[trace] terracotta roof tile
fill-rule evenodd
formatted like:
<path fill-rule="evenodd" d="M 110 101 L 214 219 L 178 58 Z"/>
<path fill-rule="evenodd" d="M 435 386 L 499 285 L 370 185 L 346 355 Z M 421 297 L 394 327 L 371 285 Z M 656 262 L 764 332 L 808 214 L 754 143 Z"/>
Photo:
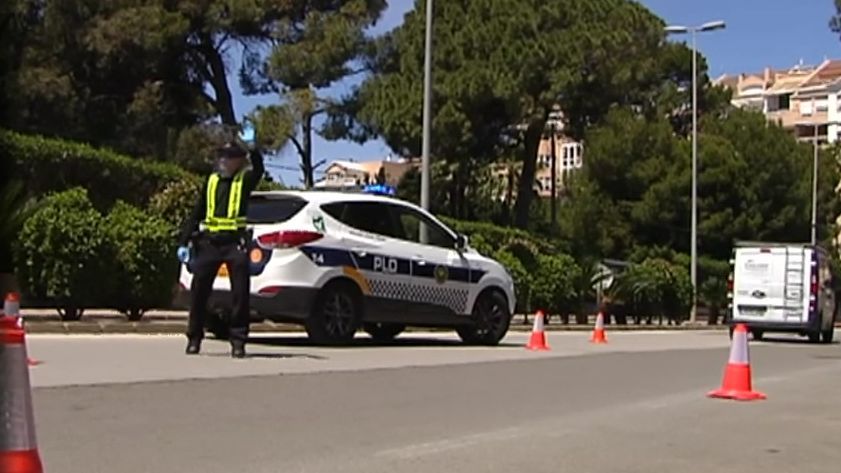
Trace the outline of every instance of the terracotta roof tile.
<path fill-rule="evenodd" d="M 815 86 L 830 83 L 841 78 L 841 60 L 830 60 L 825 63 L 808 81 L 803 84 L 803 86 Z"/>

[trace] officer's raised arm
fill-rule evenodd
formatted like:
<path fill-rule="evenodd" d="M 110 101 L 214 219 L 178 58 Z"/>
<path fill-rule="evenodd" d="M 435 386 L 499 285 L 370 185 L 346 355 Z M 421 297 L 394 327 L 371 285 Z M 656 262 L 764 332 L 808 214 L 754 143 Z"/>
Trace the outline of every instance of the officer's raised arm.
<path fill-rule="evenodd" d="M 257 147 L 255 147 L 250 151 L 249 156 L 252 167 L 249 178 L 249 192 L 253 191 L 259 184 L 265 173 L 265 168 L 263 155 Z"/>

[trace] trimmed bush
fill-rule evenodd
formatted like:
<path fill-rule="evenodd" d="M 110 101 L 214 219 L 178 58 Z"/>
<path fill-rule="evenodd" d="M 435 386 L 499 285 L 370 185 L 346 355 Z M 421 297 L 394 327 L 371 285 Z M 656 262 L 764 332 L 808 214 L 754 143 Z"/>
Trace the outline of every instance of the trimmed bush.
<path fill-rule="evenodd" d="M 166 306 L 171 302 L 174 288 L 178 277 L 178 263 L 174 256 L 176 243 L 172 236 L 173 229 L 172 225 L 160 218 L 123 202 L 118 202 L 105 219 L 103 228 L 114 250 L 113 269 L 116 284 L 108 305 L 124 313 L 133 321 L 140 320 L 144 312 L 151 308 Z"/>
<path fill-rule="evenodd" d="M 151 196 L 161 190 L 168 182 L 195 179 L 193 175 L 172 164 L 145 161 L 118 154 L 111 151 L 73 142 L 0 130 L 0 147 L 11 157 L 13 173 L 27 183 L 27 190 L 30 196 L 39 196 L 76 187 L 88 188 L 89 197 L 98 209 L 107 209 L 119 199 L 139 206 L 145 206 Z"/>
<path fill-rule="evenodd" d="M 506 268 L 513 278 L 515 286 L 515 292 L 517 299 L 517 305 L 516 309 L 519 311 L 531 311 L 532 285 L 532 278 L 530 274 L 519 260 L 511 253 L 504 250 L 500 250 L 493 254 L 493 258 L 495 259 Z"/>
<path fill-rule="evenodd" d="M 577 309 L 578 303 L 576 284 L 581 277 L 582 270 L 570 256 L 564 254 L 552 255 L 539 254 L 537 258 L 538 264 L 537 271 L 534 277 L 533 300 L 534 306 L 545 311 L 550 314 L 559 314 L 566 315 Z"/>
<path fill-rule="evenodd" d="M 16 265 L 20 283 L 28 297 L 56 304 L 63 320 L 79 320 L 85 308 L 101 303 L 110 291 L 113 276 L 108 272 L 114 257 L 110 253 L 106 235 L 102 231 L 102 216 L 93 206 L 85 189 L 75 188 L 67 191 L 47 196 L 31 217 L 26 220 L 20 233 L 16 251 Z"/>
<path fill-rule="evenodd" d="M 188 179 L 186 180 L 175 181 L 166 185 L 162 191 L 154 195 L 151 199 L 148 208 L 150 212 L 156 216 L 165 220 L 172 225 L 176 231 L 185 220 L 194 206 L 201 188 L 201 184 L 198 180 Z"/>
<path fill-rule="evenodd" d="M 481 237 L 481 241 L 494 251 L 510 245 L 515 242 L 521 242 L 535 248 L 540 252 L 549 254 L 557 252 L 558 248 L 554 245 L 546 240 L 542 239 L 522 230 L 498 226 L 489 223 L 464 221 L 457 220 L 446 217 L 439 217 L 443 222 L 457 232 L 467 235 L 471 239 L 471 244 L 478 249 L 479 248 L 472 243 L 477 237 Z"/>
<path fill-rule="evenodd" d="M 677 265 L 659 258 L 650 258 L 641 263 L 633 264 L 616 279 L 609 292 L 611 299 L 622 301 L 630 307 L 638 321 L 645 316 L 650 323 L 651 317 L 658 316 L 661 322 L 664 316 L 671 322 L 680 322 L 690 310 L 692 291 L 691 282 L 687 269 L 681 265 Z"/>
<path fill-rule="evenodd" d="M 560 313 L 564 316 L 571 312 L 578 311 L 582 306 L 579 295 L 579 287 L 582 276 L 582 270 L 572 257 L 562 252 L 550 242 L 522 230 L 502 227 L 482 222 L 468 222 L 442 217 L 441 220 L 456 231 L 469 237 L 471 246 L 481 253 L 497 260 L 505 267 L 514 279 L 518 311 L 529 312 L 539 309 L 552 313 Z"/>

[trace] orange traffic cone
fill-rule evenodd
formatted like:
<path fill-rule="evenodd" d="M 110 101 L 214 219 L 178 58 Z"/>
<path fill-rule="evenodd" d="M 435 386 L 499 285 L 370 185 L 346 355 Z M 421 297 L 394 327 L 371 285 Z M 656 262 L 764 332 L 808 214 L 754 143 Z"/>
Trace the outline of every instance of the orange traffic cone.
<path fill-rule="evenodd" d="M 36 442 L 33 406 L 29 372 L 26 366 L 26 355 L 25 334 L 14 319 L 3 316 L 0 321 L 0 384 L 0 416 L 4 421 L 0 422 L 0 473 L 44 473 Z"/>
<path fill-rule="evenodd" d="M 591 343 L 604 344 L 608 343 L 606 337 L 604 325 L 604 320 L 603 313 L 600 311 L 597 316 L 594 329 L 590 341 Z"/>
<path fill-rule="evenodd" d="M 731 399 L 743 401 L 760 400 L 766 399 L 766 395 L 760 392 L 752 391 L 751 371 L 747 336 L 748 330 L 744 324 L 738 324 L 734 329 L 728 364 L 725 369 L 722 385 L 719 389 L 710 392 L 707 396 L 712 398 Z"/>
<path fill-rule="evenodd" d="M 544 313 L 541 311 L 536 311 L 532 334 L 526 346 L 526 349 L 538 351 L 548 351 L 550 348 L 547 343 L 544 328 Z"/>
<path fill-rule="evenodd" d="M 14 319 L 17 325 L 22 329 L 24 324 L 23 318 L 20 314 L 20 297 L 18 293 L 15 292 L 11 292 L 6 295 L 4 302 L 3 311 L 6 316 Z M 41 362 L 32 358 L 28 358 L 27 361 L 29 366 L 35 366 L 40 364 Z"/>

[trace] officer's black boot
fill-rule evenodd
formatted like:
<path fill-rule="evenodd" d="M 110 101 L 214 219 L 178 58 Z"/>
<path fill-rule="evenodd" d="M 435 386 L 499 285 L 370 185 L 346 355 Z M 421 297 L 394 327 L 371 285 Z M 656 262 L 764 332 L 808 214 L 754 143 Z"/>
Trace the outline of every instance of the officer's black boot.
<path fill-rule="evenodd" d="M 195 355 L 200 353 L 201 340 L 197 339 L 189 339 L 188 344 L 186 348 L 186 354 L 191 355 Z"/>
<path fill-rule="evenodd" d="M 248 338 L 247 328 L 239 327 L 233 326 L 235 327 L 231 327 L 230 334 L 231 354 L 233 358 L 243 358 L 246 356 L 245 349 L 246 342 Z"/>
<path fill-rule="evenodd" d="M 233 343 L 232 346 L 231 356 L 234 358 L 245 358 L 246 354 L 245 352 L 245 348 L 243 343 Z"/>

